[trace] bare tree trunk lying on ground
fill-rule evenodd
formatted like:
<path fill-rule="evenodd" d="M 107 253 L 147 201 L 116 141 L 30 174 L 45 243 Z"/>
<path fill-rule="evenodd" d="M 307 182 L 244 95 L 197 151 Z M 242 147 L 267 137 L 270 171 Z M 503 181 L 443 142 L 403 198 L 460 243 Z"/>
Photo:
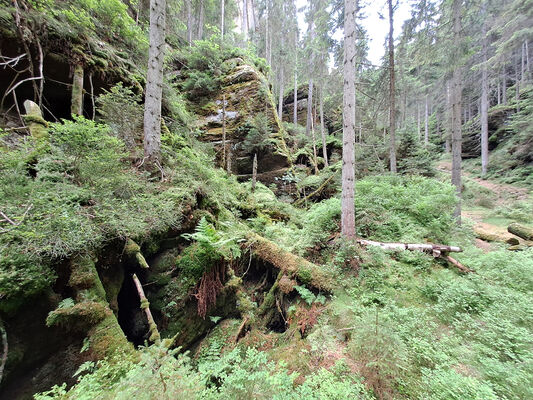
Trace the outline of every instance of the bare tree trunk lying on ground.
<path fill-rule="evenodd" d="M 466 273 L 474 271 L 466 267 L 459 262 L 448 255 L 449 252 L 462 252 L 462 248 L 455 246 L 451 246 L 436 244 L 420 244 L 398 243 L 387 243 L 361 239 L 356 239 L 357 243 L 364 245 L 377 246 L 387 250 L 402 250 L 421 251 L 431 253 L 435 258 L 439 257 L 444 259 L 456 267 L 461 271 Z"/>
<path fill-rule="evenodd" d="M 149 307 L 149 303 L 145 295 L 144 291 L 140 282 L 136 274 L 133 274 L 132 278 L 135 284 L 138 293 L 140 298 L 141 309 L 143 309 L 147 317 L 149 328 L 150 335 L 149 340 L 157 344 L 161 343 L 160 342 L 160 335 L 153 317 Z"/>
<path fill-rule="evenodd" d="M 420 244 L 398 243 L 388 243 L 380 242 L 369 240 L 361 239 L 357 239 L 357 243 L 364 245 L 378 246 L 387 249 L 412 250 L 430 252 L 434 255 L 439 257 L 442 252 L 462 252 L 462 248 L 455 246 L 449 246 L 437 244 Z"/>

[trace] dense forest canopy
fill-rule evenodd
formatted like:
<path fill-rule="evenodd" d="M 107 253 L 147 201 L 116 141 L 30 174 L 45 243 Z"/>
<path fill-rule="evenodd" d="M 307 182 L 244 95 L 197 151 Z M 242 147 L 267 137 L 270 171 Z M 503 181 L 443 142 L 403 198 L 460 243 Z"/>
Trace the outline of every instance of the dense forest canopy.
<path fill-rule="evenodd" d="M 533 398 L 533 67 L 533 0 L 383 0 L 377 3 L 354 0 L 0 0 L 0 399 L 387 399 L 476 400 Z"/>

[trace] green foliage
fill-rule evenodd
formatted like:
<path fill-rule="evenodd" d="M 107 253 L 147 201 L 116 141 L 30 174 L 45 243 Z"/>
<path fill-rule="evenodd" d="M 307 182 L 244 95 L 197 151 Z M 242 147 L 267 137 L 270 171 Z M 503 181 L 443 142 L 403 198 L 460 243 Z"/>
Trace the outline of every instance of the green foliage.
<path fill-rule="evenodd" d="M 105 125 L 99 124 L 81 117 L 75 116 L 73 121 L 65 120 L 61 123 L 51 124 L 52 142 L 62 151 L 65 158 L 65 162 L 70 163 L 66 168 L 70 167 L 76 178 L 81 181 L 92 185 L 102 183 L 95 181 L 95 177 L 103 178 L 108 175 L 112 177 L 119 173 L 121 168 L 121 159 L 124 155 L 124 146 L 122 141 L 110 135 L 109 128 Z M 37 165 L 37 169 L 48 172 L 43 166 Z"/>
<path fill-rule="evenodd" d="M 199 96 L 208 96 L 216 92 L 219 88 L 219 82 L 213 75 L 208 72 L 192 70 L 193 71 L 188 72 L 187 77 L 182 86 L 183 90 L 188 92 L 188 96 L 191 100 Z"/>
<path fill-rule="evenodd" d="M 111 128 L 115 135 L 121 139 L 129 150 L 132 150 L 140 140 L 142 135 L 143 112 L 143 108 L 140 104 L 141 100 L 141 96 L 135 93 L 129 88 L 124 88 L 122 82 L 112 87 L 110 91 L 106 91 L 96 99 L 98 110 L 102 117 L 102 120 Z"/>
<path fill-rule="evenodd" d="M 398 162 L 397 167 L 399 172 L 403 174 L 417 174 L 430 177 L 435 176 L 436 172 L 434 165 L 437 152 L 433 145 L 429 145 L 426 147 L 422 146 L 421 142 L 414 131 L 407 128 L 403 133 L 399 132 L 401 136 L 401 140 L 397 150 L 397 154 Z"/>
<path fill-rule="evenodd" d="M 324 295 L 320 294 L 316 295 L 304 286 L 295 285 L 294 287 L 301 297 L 308 305 L 312 305 L 314 303 L 325 304 L 326 299 Z"/>
<path fill-rule="evenodd" d="M 252 154 L 268 148 L 271 143 L 270 138 L 272 131 L 269 120 L 266 114 L 262 113 L 257 114 L 243 126 L 240 129 L 248 132 L 242 145 L 243 148 L 247 153 Z"/>

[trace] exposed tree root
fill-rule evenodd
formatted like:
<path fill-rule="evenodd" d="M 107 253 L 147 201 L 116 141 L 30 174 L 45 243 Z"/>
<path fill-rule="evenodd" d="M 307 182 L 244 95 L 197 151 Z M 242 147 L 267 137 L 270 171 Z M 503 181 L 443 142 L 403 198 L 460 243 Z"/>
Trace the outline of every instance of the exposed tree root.
<path fill-rule="evenodd" d="M 159 345 L 161 338 L 158 329 L 151 312 L 149 306 L 149 302 L 146 297 L 143 289 L 141 283 L 135 273 L 132 277 L 138 293 L 140 298 L 140 303 L 141 309 L 145 312 L 148 322 L 150 335 L 149 340 Z"/>

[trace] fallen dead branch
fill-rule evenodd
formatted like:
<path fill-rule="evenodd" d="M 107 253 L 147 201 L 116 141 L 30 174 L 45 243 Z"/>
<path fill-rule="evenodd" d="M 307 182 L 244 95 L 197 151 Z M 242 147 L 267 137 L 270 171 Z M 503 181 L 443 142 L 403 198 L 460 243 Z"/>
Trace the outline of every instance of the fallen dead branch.
<path fill-rule="evenodd" d="M 12 225 L 12 227 L 8 229 L 0 229 L 0 233 L 6 233 L 12 230 L 21 225 L 29 211 L 33 208 L 33 204 L 29 204 L 18 222 L 15 222 L 10 218 L 2 211 L 0 209 L 0 214 L 1 220 L 2 220 Z"/>
<path fill-rule="evenodd" d="M 159 344 L 160 340 L 160 335 L 153 317 L 149 307 L 149 303 L 145 295 L 144 291 L 140 282 L 136 274 L 133 274 L 132 278 L 135 284 L 138 293 L 140 298 L 140 304 L 146 315 L 148 321 L 149 327 L 150 336 L 149 340 L 155 343 Z"/>

